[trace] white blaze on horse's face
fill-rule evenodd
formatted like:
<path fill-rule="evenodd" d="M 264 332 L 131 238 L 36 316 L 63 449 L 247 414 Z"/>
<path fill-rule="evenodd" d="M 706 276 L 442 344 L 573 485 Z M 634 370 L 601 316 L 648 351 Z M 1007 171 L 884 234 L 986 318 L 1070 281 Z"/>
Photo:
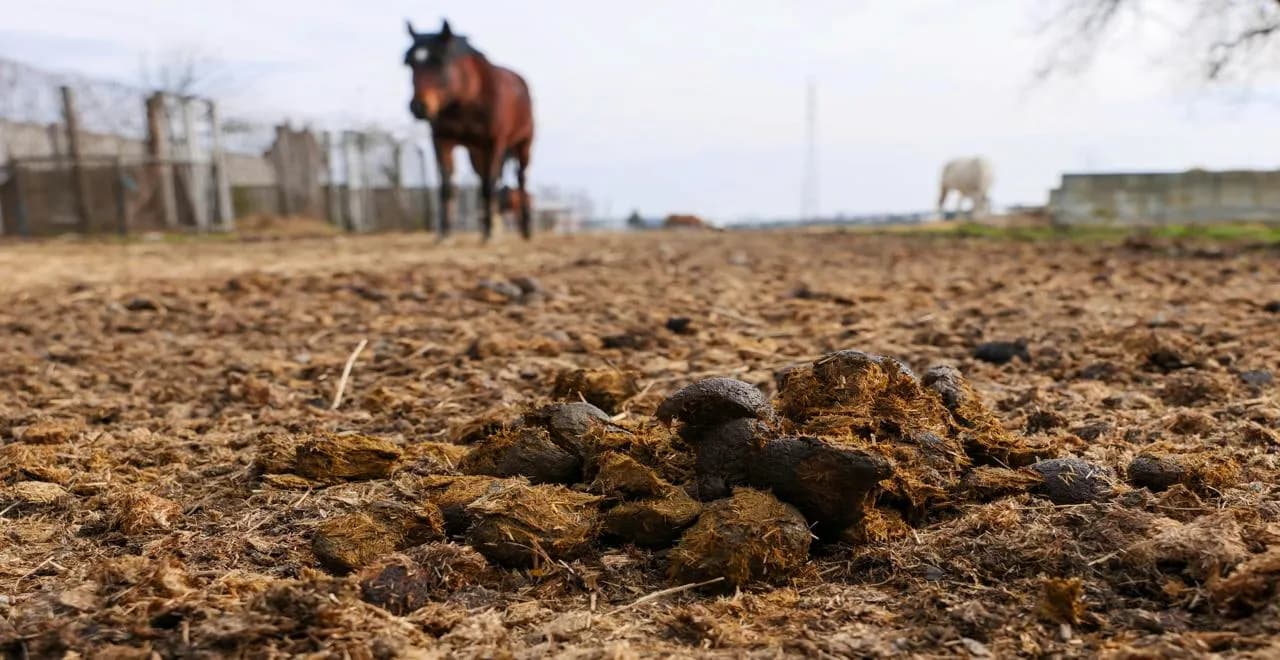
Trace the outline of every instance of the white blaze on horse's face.
<path fill-rule="evenodd" d="M 414 51 L 413 56 L 414 61 L 418 63 L 425 63 L 429 58 L 429 51 L 425 48 L 419 48 Z"/>

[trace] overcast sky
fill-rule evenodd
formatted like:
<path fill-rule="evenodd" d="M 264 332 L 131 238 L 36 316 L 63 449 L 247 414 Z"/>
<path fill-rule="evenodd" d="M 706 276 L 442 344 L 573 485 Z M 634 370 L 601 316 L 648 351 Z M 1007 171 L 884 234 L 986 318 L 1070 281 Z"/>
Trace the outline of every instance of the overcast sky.
<path fill-rule="evenodd" d="M 219 95 L 226 113 L 268 119 L 375 121 L 401 127 L 408 119 L 409 76 L 401 61 L 408 42 L 402 20 L 412 18 L 420 30 L 436 29 L 443 16 L 493 61 L 523 73 L 533 89 L 538 132 L 531 175 L 534 182 L 584 188 L 616 217 L 637 208 L 647 215 L 692 211 L 720 220 L 798 215 L 801 204 L 805 84 L 810 75 L 817 82 L 821 210 L 825 213 L 921 210 L 933 206 L 941 163 L 954 155 L 985 154 L 996 164 L 995 203 L 1043 203 L 1063 171 L 1280 167 L 1280 108 L 1273 79 L 1260 81 L 1245 104 L 1235 94 L 1204 90 L 1163 60 L 1171 35 L 1157 26 L 1125 33 L 1090 73 L 1033 86 L 1032 73 L 1048 42 L 1036 32 L 1050 0 L 876 0 L 602 2 L 598 0 L 437 0 L 431 3 L 390 0 L 222 0 L 208 4 L 159 0 L 1 0 L 0 55 L 49 68 L 136 81 L 142 56 L 189 45 L 220 56 L 228 65 L 228 81 Z"/>

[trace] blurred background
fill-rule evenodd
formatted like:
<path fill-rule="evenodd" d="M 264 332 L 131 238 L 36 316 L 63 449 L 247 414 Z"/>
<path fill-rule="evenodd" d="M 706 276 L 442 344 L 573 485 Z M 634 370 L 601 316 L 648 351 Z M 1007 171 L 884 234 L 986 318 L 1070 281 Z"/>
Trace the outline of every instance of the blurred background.
<path fill-rule="evenodd" d="M 258 214 L 318 216 L 355 231 L 416 228 L 430 223 L 436 179 L 426 124 L 411 119 L 404 19 L 433 31 L 444 17 L 491 60 L 520 72 L 531 84 L 538 124 L 531 177 L 543 227 L 619 226 L 633 213 L 646 222 L 686 212 L 720 225 L 813 222 L 916 222 L 936 217 L 940 171 L 949 158 L 981 155 L 994 165 L 993 210 L 1053 215 L 1051 190 L 1059 189 L 1058 216 L 1065 222 L 1269 217 L 1280 212 L 1273 172 L 1280 166 L 1276 42 L 1280 5 L 1270 0 L 1139 0 L 826 2 L 652 2 L 637 6 L 570 0 L 550 2 L 232 1 L 195 5 L 136 0 L 11 3 L 0 31 L 0 208 L 5 234 L 219 228 Z M 1063 174 L 1107 175 L 1063 182 Z M 467 167 L 459 167 L 464 186 L 475 180 Z"/>

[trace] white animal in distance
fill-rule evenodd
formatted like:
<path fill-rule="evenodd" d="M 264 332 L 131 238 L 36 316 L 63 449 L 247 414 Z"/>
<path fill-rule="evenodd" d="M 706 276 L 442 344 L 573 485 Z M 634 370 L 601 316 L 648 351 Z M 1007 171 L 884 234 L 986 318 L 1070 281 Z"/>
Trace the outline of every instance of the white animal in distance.
<path fill-rule="evenodd" d="M 956 209 L 958 214 L 961 210 L 965 199 L 969 199 L 971 206 L 970 215 L 985 215 L 990 212 L 990 201 L 989 192 L 994 180 L 994 171 L 989 159 L 978 157 L 958 158 L 947 162 L 942 171 L 938 207 L 938 215 L 943 218 L 945 203 L 952 190 L 958 193 Z"/>

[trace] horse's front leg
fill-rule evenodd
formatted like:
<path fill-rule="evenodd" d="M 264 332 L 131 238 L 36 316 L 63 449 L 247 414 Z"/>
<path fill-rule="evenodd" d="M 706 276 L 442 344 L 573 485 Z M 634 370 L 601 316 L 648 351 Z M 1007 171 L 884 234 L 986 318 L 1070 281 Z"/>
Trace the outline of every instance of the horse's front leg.
<path fill-rule="evenodd" d="M 454 198 L 453 177 L 454 167 L 453 152 L 457 144 L 451 140 L 435 139 L 433 143 L 440 180 L 438 228 L 437 241 L 445 241 L 451 233 L 451 220 Z"/>
<path fill-rule="evenodd" d="M 515 152 L 517 163 L 517 178 L 519 197 L 519 220 L 521 234 L 526 241 L 532 237 L 532 215 L 530 199 L 526 188 L 527 178 L 526 173 L 529 166 L 531 146 L 531 141 L 527 140 L 516 147 Z"/>
<path fill-rule="evenodd" d="M 482 148 L 472 149 L 470 153 L 473 166 L 480 179 L 481 205 L 483 236 L 484 241 L 488 242 L 492 239 L 495 221 L 502 222 L 498 216 L 497 193 L 497 187 L 501 177 L 501 167 L 506 149 L 505 145 L 495 144 Z"/>

